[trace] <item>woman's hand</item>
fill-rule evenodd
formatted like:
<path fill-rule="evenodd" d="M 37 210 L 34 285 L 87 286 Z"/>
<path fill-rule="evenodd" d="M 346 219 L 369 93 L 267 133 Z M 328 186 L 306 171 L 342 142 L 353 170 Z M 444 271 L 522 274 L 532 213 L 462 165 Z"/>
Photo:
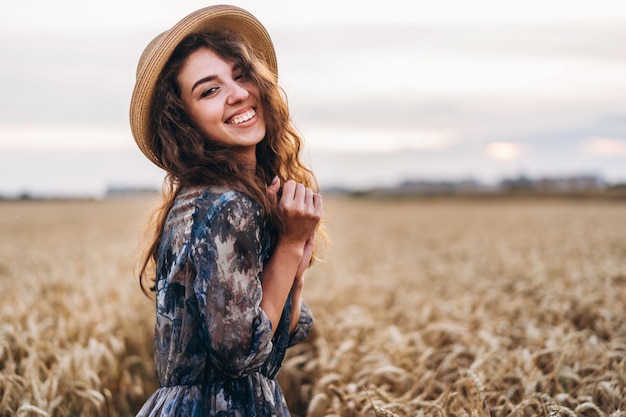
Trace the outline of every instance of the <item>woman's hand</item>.
<path fill-rule="evenodd" d="M 292 180 L 288 180 L 282 187 L 282 194 L 278 197 L 279 191 L 281 187 L 280 180 L 276 176 L 268 190 L 268 195 L 271 201 L 276 204 L 278 214 L 281 220 L 282 226 L 279 236 L 279 241 L 283 244 L 292 244 L 300 245 L 306 251 L 311 251 L 308 255 L 307 266 L 310 259 L 313 248 L 313 236 L 321 219 L 322 207 L 322 199 L 320 195 L 309 188 Z"/>
<path fill-rule="evenodd" d="M 307 269 L 310 264 L 314 249 L 315 245 L 315 234 L 313 234 L 305 243 L 304 249 L 303 256 L 296 272 L 295 278 L 294 285 L 298 284 L 302 285 L 302 278 L 306 269 Z"/>
<path fill-rule="evenodd" d="M 303 274 L 311 259 L 314 245 L 314 235 L 321 218 L 322 206 L 321 196 L 303 185 L 289 179 L 283 186 L 280 194 L 281 186 L 277 176 L 268 188 L 268 196 L 272 203 L 276 204 L 277 215 L 280 217 L 281 227 L 273 253 L 265 266 L 262 279 L 263 295 L 261 306 L 272 322 L 274 332 L 280 319 L 285 301 L 290 291 L 293 297 L 291 330 L 295 329 L 299 320 L 300 298 Z"/>
<path fill-rule="evenodd" d="M 302 184 L 289 180 L 282 186 L 282 194 L 277 205 L 277 209 L 281 220 L 282 226 L 279 239 L 290 243 L 292 242 L 304 246 L 314 233 L 321 219 L 322 203 L 321 196 Z"/>

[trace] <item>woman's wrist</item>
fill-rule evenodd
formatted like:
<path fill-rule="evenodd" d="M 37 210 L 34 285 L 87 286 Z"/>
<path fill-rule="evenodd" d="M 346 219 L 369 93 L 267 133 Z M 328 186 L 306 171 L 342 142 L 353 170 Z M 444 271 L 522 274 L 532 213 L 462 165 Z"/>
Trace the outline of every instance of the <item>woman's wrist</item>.
<path fill-rule="evenodd" d="M 302 258 L 304 251 L 304 243 L 295 240 L 291 240 L 283 238 L 279 238 L 274 249 L 274 253 L 280 252 L 286 255 L 292 255 L 300 259 Z"/>

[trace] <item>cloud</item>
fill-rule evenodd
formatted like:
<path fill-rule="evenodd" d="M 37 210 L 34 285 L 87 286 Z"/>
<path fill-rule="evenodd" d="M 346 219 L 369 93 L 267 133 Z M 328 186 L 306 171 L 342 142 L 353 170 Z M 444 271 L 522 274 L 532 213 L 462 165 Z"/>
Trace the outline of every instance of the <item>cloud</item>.
<path fill-rule="evenodd" d="M 17 125 L 0 125 L 0 151 L 12 151 L 31 150 L 35 151 L 50 150 L 114 150 L 133 149 L 135 145 L 129 128 L 108 126 L 70 125 L 47 125 L 39 126 Z"/>
<path fill-rule="evenodd" d="M 626 156 L 626 140 L 624 139 L 601 137 L 592 137 L 585 140 L 582 144 L 580 149 L 583 154 L 588 156 L 607 157 L 622 157 Z"/>
<path fill-rule="evenodd" d="M 303 129 L 307 148 L 316 151 L 349 152 L 366 153 L 406 151 L 410 150 L 417 151 L 442 151 L 454 144 L 455 140 L 453 135 L 443 130 L 413 129 L 390 129 L 337 126 L 314 125 Z"/>
<path fill-rule="evenodd" d="M 523 153 L 522 147 L 518 144 L 511 142 L 492 142 L 487 145 L 485 150 L 487 154 L 491 159 L 505 161 L 510 161 L 519 159 Z"/>
<path fill-rule="evenodd" d="M 229 2 L 249 10 L 267 25 L 281 25 L 298 26 L 316 24 L 342 24 L 360 22 L 389 22 L 394 24 L 409 23 L 425 24 L 502 23 L 509 24 L 517 22 L 545 22 L 549 23 L 622 18 L 626 16 L 626 4 L 621 0 L 598 0 L 594 2 L 563 0 L 527 0 L 523 2 L 505 2 L 497 0 L 444 0 L 420 4 L 419 13 L 412 12 L 406 0 L 387 0 L 384 7 L 380 7 L 380 2 L 371 0 L 320 0 L 313 2 L 296 2 L 281 0 L 233 0 Z M 96 1 L 70 0 L 30 0 L 26 1 L 5 1 L 0 19 L 0 30 L 19 32 L 26 30 L 81 31 L 111 29 L 121 27 L 158 26 L 170 25 L 195 9 L 206 6 L 206 1 L 192 0 L 181 2 L 162 0 L 118 0 Z"/>

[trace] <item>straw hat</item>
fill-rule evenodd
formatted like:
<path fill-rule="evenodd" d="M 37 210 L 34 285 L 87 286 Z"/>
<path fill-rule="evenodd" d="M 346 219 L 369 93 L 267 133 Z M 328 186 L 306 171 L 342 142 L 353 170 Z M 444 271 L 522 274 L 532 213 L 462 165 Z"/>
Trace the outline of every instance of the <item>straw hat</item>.
<path fill-rule="evenodd" d="M 133 136 L 140 149 L 153 163 L 163 168 L 162 164 L 154 151 L 155 146 L 154 139 L 150 126 L 150 116 L 155 85 L 160 74 L 175 48 L 187 36 L 191 33 L 229 31 L 234 33 L 259 56 L 277 76 L 277 62 L 273 44 L 266 30 L 258 20 L 248 12 L 238 7 L 227 5 L 214 5 L 195 11 L 184 18 L 167 31 L 162 33 L 150 42 L 141 55 L 138 65 L 135 85 L 130 103 L 130 124 Z"/>

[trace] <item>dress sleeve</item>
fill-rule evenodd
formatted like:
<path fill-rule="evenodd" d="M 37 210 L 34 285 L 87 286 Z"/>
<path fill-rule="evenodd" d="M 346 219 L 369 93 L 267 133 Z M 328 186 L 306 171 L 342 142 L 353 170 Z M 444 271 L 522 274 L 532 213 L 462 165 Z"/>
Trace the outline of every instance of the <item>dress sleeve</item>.
<path fill-rule="evenodd" d="M 294 346 L 304 340 L 309 334 L 312 328 L 313 324 L 313 317 L 311 312 L 307 305 L 302 301 L 300 311 L 300 317 L 296 329 L 291 333 L 289 338 L 288 347 Z"/>
<path fill-rule="evenodd" d="M 202 338 L 207 348 L 212 364 L 222 372 L 234 378 L 240 378 L 256 371 L 264 364 L 272 349 L 272 323 L 260 306 L 262 297 L 261 276 L 263 265 L 260 239 L 262 220 L 258 206 L 247 197 L 239 195 L 234 199 L 222 204 L 210 212 L 199 210 L 198 216 L 210 216 L 209 221 L 193 221 L 203 230 L 192 230 L 193 237 L 190 255 L 196 272 L 194 287 L 202 322 Z"/>

